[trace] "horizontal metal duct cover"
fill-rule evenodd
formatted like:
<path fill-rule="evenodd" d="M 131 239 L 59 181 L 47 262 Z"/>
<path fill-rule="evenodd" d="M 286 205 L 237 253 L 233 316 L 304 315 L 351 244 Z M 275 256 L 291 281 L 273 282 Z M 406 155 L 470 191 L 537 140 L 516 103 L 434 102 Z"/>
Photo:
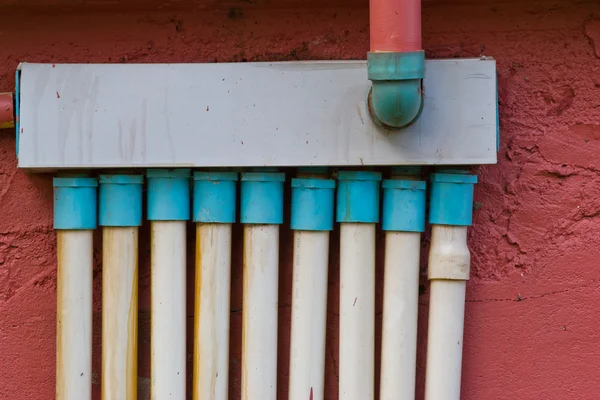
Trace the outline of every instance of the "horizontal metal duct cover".
<path fill-rule="evenodd" d="M 489 58 L 481 59 L 427 60 L 424 84 L 425 102 L 423 112 L 417 123 L 401 131 L 390 131 L 374 125 L 367 109 L 366 100 L 370 85 L 365 61 L 336 61 L 268 63 L 175 64 L 21 64 L 18 75 L 19 139 L 18 153 L 19 167 L 33 169 L 159 167 L 331 166 L 387 165 L 487 164 L 496 162 L 497 142 L 497 109 L 496 62 Z"/>

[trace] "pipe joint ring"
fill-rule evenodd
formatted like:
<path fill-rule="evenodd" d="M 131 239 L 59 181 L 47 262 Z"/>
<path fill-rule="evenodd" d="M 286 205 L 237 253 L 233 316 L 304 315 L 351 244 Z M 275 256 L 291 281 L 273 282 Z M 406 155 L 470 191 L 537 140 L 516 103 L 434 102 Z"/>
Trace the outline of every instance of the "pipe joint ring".
<path fill-rule="evenodd" d="M 372 81 L 396 81 L 424 79 L 424 51 L 416 51 L 414 52 L 368 52 L 367 57 L 368 78 Z"/>

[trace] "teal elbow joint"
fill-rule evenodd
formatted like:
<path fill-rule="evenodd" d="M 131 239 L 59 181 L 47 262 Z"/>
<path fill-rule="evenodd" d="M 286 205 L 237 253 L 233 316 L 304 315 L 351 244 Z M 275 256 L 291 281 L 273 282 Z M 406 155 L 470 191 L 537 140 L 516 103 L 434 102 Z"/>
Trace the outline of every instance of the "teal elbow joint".
<path fill-rule="evenodd" d="M 375 123 L 386 128 L 399 129 L 412 125 L 419 117 L 423 107 L 423 97 L 422 82 L 424 75 L 424 52 L 419 50 L 414 52 L 369 52 L 367 56 L 368 66 L 368 77 L 372 82 L 372 86 L 368 96 L 368 105 L 369 111 Z"/>

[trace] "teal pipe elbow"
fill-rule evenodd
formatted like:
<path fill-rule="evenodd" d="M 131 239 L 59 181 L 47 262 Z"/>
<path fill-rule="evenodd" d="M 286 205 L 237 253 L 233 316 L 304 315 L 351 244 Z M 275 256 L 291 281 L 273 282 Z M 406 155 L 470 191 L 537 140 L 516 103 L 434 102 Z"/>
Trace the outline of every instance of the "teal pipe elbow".
<path fill-rule="evenodd" d="M 414 52 L 368 52 L 368 76 L 372 82 L 372 86 L 368 96 L 368 106 L 371 116 L 375 123 L 383 127 L 394 129 L 399 129 L 407 127 L 414 123 L 419 117 L 423 108 L 423 97 L 422 82 L 424 75 L 424 51 Z"/>

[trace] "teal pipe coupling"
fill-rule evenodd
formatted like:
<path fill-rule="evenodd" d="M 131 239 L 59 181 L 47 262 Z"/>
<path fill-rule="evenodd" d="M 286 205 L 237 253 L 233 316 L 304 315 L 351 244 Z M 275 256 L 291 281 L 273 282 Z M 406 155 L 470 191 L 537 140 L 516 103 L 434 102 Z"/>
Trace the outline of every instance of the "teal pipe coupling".
<path fill-rule="evenodd" d="M 425 228 L 426 186 L 426 182 L 422 181 L 404 180 L 399 180 L 392 179 L 383 181 L 383 216 L 382 229 L 386 231 L 419 232 L 424 232 Z"/>
<path fill-rule="evenodd" d="M 100 186 L 99 195 L 100 211 L 99 222 L 101 226 L 122 227 L 131 227 L 140 226 L 142 222 L 142 193 L 143 175 L 100 175 L 99 180 Z"/>
<path fill-rule="evenodd" d="M 431 190 L 429 222 L 432 224 L 462 226 L 470 226 L 472 222 L 473 198 L 474 186 L 477 182 L 477 175 L 469 175 L 458 171 L 455 173 L 435 173 L 431 174 Z"/>
<path fill-rule="evenodd" d="M 240 219 L 243 224 L 283 224 L 283 186 L 285 179 L 285 174 L 276 172 L 249 172 L 241 174 L 241 214 Z"/>
<path fill-rule="evenodd" d="M 335 181 L 330 179 L 320 179 L 294 178 L 291 183 L 292 191 L 291 229 L 295 230 L 316 231 L 332 231 L 334 220 L 333 211 L 334 209 Z"/>
<path fill-rule="evenodd" d="M 214 223 L 231 224 L 236 221 L 236 189 L 238 178 L 238 172 L 199 172 L 194 172 L 194 187 L 193 218 L 195 222 L 204 223 Z"/>
<path fill-rule="evenodd" d="M 148 220 L 153 221 L 182 221 L 189 220 L 190 216 L 190 185 L 191 169 L 149 169 L 146 174 L 147 178 L 147 212 Z"/>
<path fill-rule="evenodd" d="M 422 81 L 424 77 L 424 51 L 417 51 L 413 52 L 368 52 L 367 57 L 368 77 L 373 83 L 368 95 L 368 109 L 375 123 L 383 127 L 397 129 L 408 127 L 418 119 L 422 111 L 423 105 L 423 98 Z"/>
<path fill-rule="evenodd" d="M 337 205 L 336 216 L 337 222 L 348 223 L 379 223 L 380 185 L 382 177 L 380 172 L 358 171 L 339 171 L 338 176 Z"/>
<path fill-rule="evenodd" d="M 53 178 L 54 196 L 54 229 L 63 230 L 94 230 L 97 226 L 97 192 L 98 182 L 96 178 L 80 177 L 73 178 Z"/>

